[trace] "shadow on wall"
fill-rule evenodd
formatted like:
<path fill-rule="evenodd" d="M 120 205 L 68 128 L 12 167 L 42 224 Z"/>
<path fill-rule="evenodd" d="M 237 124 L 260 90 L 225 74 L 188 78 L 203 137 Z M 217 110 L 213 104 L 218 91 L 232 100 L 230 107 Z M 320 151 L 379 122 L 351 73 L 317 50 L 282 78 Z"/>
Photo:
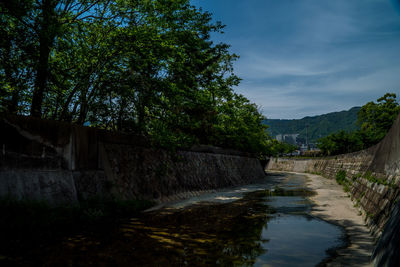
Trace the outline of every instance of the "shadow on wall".
<path fill-rule="evenodd" d="M 178 197 L 184 197 L 186 193 L 194 191 L 211 190 L 254 182 L 265 177 L 264 171 L 258 159 L 254 155 L 205 146 L 199 146 L 191 150 L 174 152 L 159 149 L 149 148 L 148 142 L 143 137 L 57 122 L 18 116 L 3 116 L 0 120 L 0 134 L 2 149 L 0 165 L 0 196 L 10 195 L 20 199 L 43 199 L 53 203 L 69 203 L 96 197 L 105 198 L 116 198 L 124 200 L 135 199 L 155 200 L 160 203 Z"/>
<path fill-rule="evenodd" d="M 400 245 L 400 202 L 398 202 L 393 210 L 391 217 L 387 223 L 374 251 L 372 258 L 375 266 L 400 266 L 400 255 L 399 251 Z"/>
<path fill-rule="evenodd" d="M 374 146 L 365 150 L 353 153 L 324 158 L 306 160 L 286 159 L 271 159 L 266 169 L 275 170 L 306 172 L 319 174 L 331 178 L 336 178 L 339 173 L 345 174 L 341 182 L 349 192 L 356 203 L 362 207 L 372 231 L 378 235 L 383 230 L 373 257 L 376 266 L 400 266 L 400 258 L 398 251 L 400 244 L 400 209 L 398 201 L 400 193 L 400 114 L 396 119 L 389 132 L 381 142 Z"/>

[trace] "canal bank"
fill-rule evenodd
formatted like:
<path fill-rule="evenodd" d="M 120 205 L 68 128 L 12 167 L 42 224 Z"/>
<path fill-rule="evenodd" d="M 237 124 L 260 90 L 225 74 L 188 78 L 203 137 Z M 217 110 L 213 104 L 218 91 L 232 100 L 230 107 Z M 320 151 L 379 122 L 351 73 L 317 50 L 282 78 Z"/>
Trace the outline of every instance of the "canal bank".
<path fill-rule="evenodd" d="M 53 206 L 64 205 L 78 205 L 96 198 L 102 201 L 121 201 L 144 200 L 160 203 L 184 198 L 204 192 L 253 183 L 265 177 L 263 167 L 255 154 L 204 145 L 175 149 L 155 146 L 142 136 L 53 121 L 37 119 L 31 117 L 4 115 L 0 113 L 0 197 L 10 197 L 18 200 L 43 201 Z"/>
<path fill-rule="evenodd" d="M 86 266 L 90 265 L 101 266 L 270 266 L 314 266 L 328 261 L 332 251 L 346 245 L 345 234 L 342 228 L 317 217 L 311 214 L 314 204 L 308 199 L 316 194 L 307 186 L 307 176 L 298 174 L 275 173 L 268 176 L 260 183 L 234 187 L 180 201 L 168 203 L 162 208 L 123 219 L 118 225 L 105 224 L 89 230 L 82 229 L 46 244 L 41 243 L 22 251 L 14 249 L 15 255 L 3 254 L 9 262 L 19 265 L 29 264 L 43 266 Z"/>
<path fill-rule="evenodd" d="M 317 193 L 309 198 L 315 203 L 311 210 L 311 214 L 328 222 L 343 227 L 346 233 L 349 244 L 347 247 L 338 249 L 335 253 L 334 257 L 326 261 L 326 266 L 373 266 L 370 260 L 375 242 L 360 212 L 351 200 L 349 196 L 335 180 L 325 178 L 321 176 L 312 174 L 301 174 L 308 176 L 307 187 Z"/>

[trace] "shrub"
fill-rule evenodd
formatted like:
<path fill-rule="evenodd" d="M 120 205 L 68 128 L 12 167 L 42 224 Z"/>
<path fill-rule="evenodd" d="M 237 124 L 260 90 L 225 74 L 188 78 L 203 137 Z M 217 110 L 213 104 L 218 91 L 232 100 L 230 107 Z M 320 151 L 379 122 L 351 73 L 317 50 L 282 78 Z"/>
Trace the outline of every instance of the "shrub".
<path fill-rule="evenodd" d="M 339 170 L 336 175 L 336 179 L 337 183 L 341 185 L 345 184 L 346 180 L 346 171 L 344 170 Z"/>

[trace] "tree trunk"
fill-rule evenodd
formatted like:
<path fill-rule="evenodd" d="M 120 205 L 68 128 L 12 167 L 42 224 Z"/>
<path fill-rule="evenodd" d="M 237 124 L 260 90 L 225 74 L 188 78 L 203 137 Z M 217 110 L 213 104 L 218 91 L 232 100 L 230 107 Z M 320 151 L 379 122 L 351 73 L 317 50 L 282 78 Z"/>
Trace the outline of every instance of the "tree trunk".
<path fill-rule="evenodd" d="M 117 129 L 118 131 L 122 131 L 123 129 L 123 119 L 124 111 L 126 104 L 126 98 L 122 96 L 120 101 L 118 117 L 117 122 Z"/>
<path fill-rule="evenodd" d="M 48 72 L 50 51 L 55 37 L 55 27 L 54 22 L 55 24 L 54 16 L 55 18 L 54 3 L 56 1 L 50 0 L 43 0 L 42 5 L 42 19 L 40 23 L 39 42 L 39 59 L 36 68 L 36 75 L 31 107 L 31 116 L 36 117 L 41 117 L 42 113 L 42 106 L 44 95 L 47 89 Z"/>

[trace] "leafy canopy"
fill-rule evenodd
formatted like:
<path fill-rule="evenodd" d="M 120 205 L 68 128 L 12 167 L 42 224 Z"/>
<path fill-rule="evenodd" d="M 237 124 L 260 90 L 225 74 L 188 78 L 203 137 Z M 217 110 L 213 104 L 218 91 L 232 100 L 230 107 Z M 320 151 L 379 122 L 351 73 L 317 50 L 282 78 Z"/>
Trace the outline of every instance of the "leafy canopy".
<path fill-rule="evenodd" d="M 341 131 L 320 139 L 318 146 L 325 155 L 333 155 L 347 153 L 365 149 L 376 144 L 381 140 L 382 140 L 391 127 L 393 123 L 400 111 L 400 107 L 398 102 L 394 93 L 386 93 L 384 96 L 377 99 L 377 102 L 369 102 L 362 107 L 358 113 L 357 123 L 358 123 L 361 129 L 351 132 Z"/>
<path fill-rule="evenodd" d="M 100 0 L 93 1 L 73 0 L 15 0 L 0 2 L 0 111 L 93 126 L 106 129 L 137 133 L 147 137 L 157 146 L 170 147 L 189 146 L 199 143 L 226 147 L 260 153 L 267 153 L 269 137 L 261 123 L 263 119 L 257 107 L 244 97 L 233 92 L 233 87 L 239 84 L 240 80 L 233 72 L 233 63 L 239 56 L 229 53 L 229 45 L 222 43 L 215 44 L 209 37 L 213 34 L 222 33 L 224 26 L 218 22 L 213 22 L 211 14 L 191 5 L 189 0 Z"/>

